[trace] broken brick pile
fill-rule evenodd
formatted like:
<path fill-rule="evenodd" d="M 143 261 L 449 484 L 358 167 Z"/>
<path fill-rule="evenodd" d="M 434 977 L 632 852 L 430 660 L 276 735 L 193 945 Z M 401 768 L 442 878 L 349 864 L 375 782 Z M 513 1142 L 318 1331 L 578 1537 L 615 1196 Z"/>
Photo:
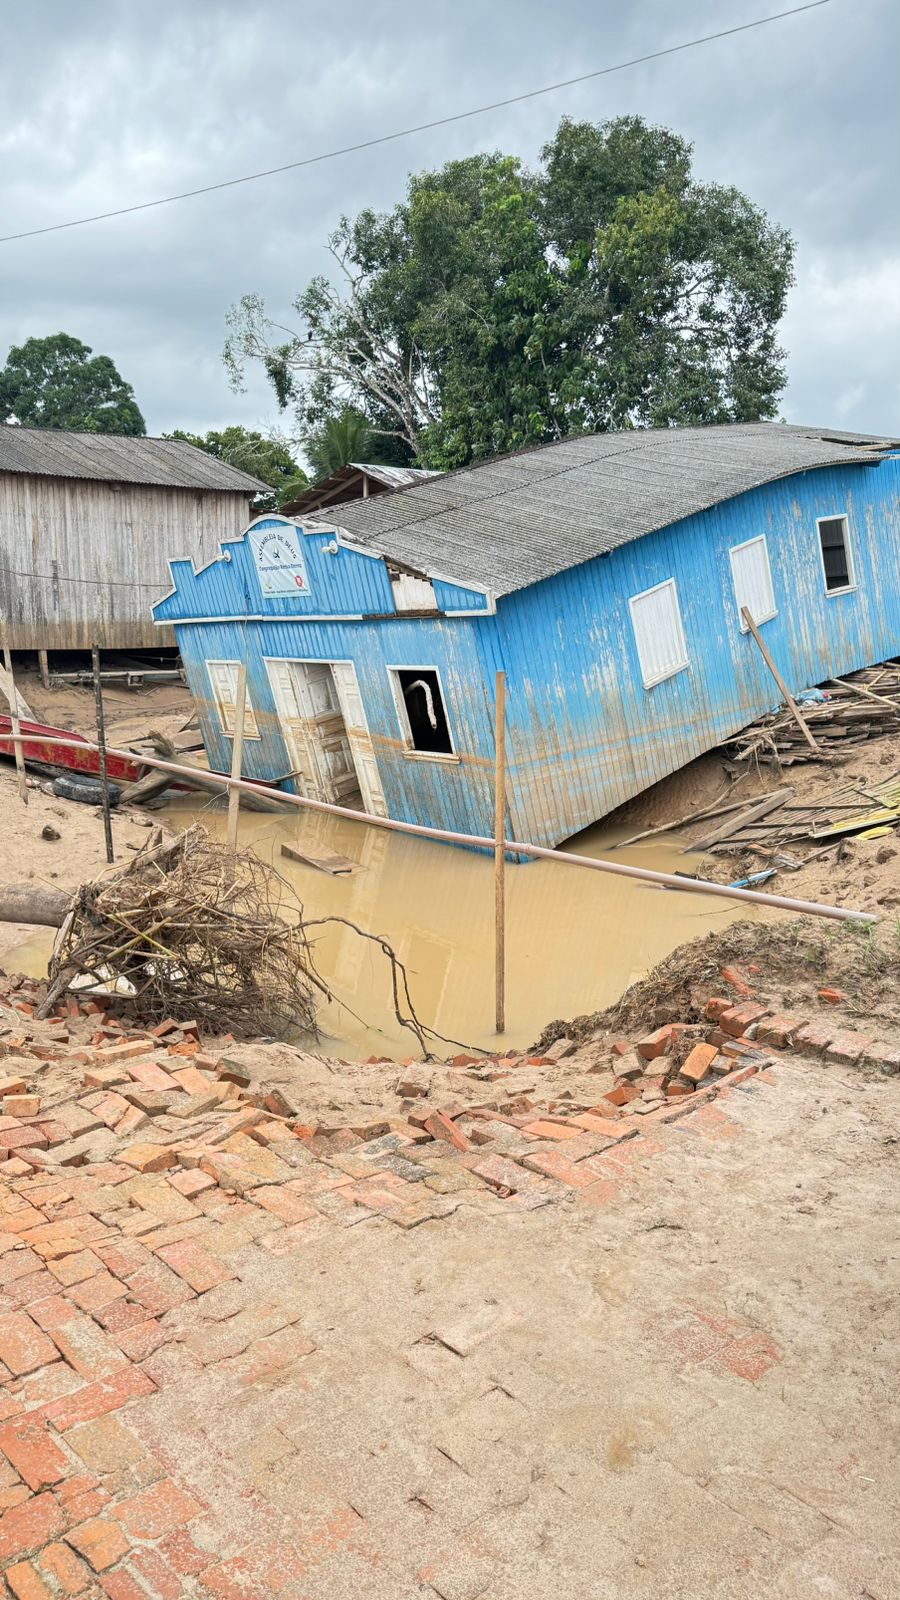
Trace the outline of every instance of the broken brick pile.
<path fill-rule="evenodd" d="M 554 1067 L 583 1048 L 563 1038 L 543 1056 L 456 1057 L 454 1067 L 482 1098 L 478 1104 L 432 1103 L 424 1064 L 387 1065 L 398 1096 L 398 1116 L 345 1116 L 328 1123 L 304 1116 L 302 1083 L 267 1085 L 226 1041 L 212 1050 L 189 1022 L 141 1030 L 118 1019 L 104 1000 L 67 1000 L 45 1025 L 33 1020 L 42 986 L 0 978 L 0 1566 L 9 1594 L 28 1600 L 74 1595 L 125 1600 L 192 1594 L 236 1599 L 278 1593 L 309 1559 L 284 1546 L 276 1558 L 247 1525 L 247 1550 L 229 1545 L 195 1482 L 182 1478 L 177 1452 L 146 1448 L 146 1408 L 157 1392 L 221 1362 L 238 1384 L 270 1381 L 314 1350 L 284 1298 L 249 1298 L 233 1263 L 247 1249 L 288 1257 L 317 1231 L 386 1219 L 402 1230 L 447 1217 L 462 1206 L 531 1210 L 565 1200 L 602 1208 L 627 1196 L 636 1168 L 663 1149 L 663 1126 L 713 1140 L 737 1137 L 737 1127 L 714 1101 L 771 1081 L 772 1051 L 795 1045 L 843 1062 L 868 1060 L 896 1072 L 889 1049 L 824 1023 L 775 1015 L 753 1000 L 710 999 L 704 1025 L 668 1024 L 635 1041 L 594 1050 L 597 1097 L 584 1104 L 553 1096 Z M 547 1093 L 523 1092 L 544 1075 Z M 328 1527 L 322 1543 L 347 1536 Z"/>

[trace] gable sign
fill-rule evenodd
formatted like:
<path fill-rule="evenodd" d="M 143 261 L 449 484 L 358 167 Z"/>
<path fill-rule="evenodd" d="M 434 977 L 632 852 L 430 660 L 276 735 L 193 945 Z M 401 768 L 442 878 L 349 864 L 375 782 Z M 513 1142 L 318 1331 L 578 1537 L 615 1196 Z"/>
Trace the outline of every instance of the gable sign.
<path fill-rule="evenodd" d="M 267 597 L 282 597 L 311 594 L 305 561 L 298 530 L 294 526 L 269 524 L 251 528 L 247 536 L 263 595 Z"/>

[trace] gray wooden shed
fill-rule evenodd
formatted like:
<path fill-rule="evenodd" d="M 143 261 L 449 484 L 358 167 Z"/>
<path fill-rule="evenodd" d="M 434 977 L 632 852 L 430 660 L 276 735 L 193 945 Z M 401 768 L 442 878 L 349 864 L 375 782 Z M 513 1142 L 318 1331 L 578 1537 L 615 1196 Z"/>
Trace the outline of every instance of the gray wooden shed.
<path fill-rule="evenodd" d="M 238 536 L 251 516 L 251 499 L 266 485 L 181 441 L 33 429 L 0 425 L 0 642 L 15 650 L 85 650 L 95 643 L 105 648 L 152 648 L 175 643 L 174 629 L 154 628 L 150 605 L 169 585 L 168 561 L 174 554 L 189 557 L 197 568 L 217 557 L 221 540 Z"/>

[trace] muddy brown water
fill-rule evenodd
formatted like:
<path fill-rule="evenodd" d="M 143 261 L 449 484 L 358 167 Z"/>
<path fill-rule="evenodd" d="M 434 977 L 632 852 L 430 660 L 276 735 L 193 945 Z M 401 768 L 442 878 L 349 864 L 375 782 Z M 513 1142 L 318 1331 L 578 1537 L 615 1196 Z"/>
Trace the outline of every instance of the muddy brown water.
<path fill-rule="evenodd" d="M 680 943 L 726 926 L 739 911 L 719 900 L 546 861 L 507 867 L 507 1030 L 500 1036 L 494 1032 L 494 920 L 493 861 L 486 855 L 374 829 L 363 824 L 311 813 L 279 817 L 241 812 L 239 841 L 276 866 L 297 892 L 309 917 L 344 916 L 387 939 L 407 968 L 414 1004 L 421 1019 L 442 1035 L 484 1050 L 528 1046 L 551 1019 L 589 1012 L 607 1005 Z M 353 1059 L 380 1052 L 401 1059 L 419 1052 L 414 1037 L 399 1027 L 392 1015 L 389 966 L 375 947 L 345 927 L 322 930 L 315 949 L 319 969 L 343 1002 L 322 1012 L 323 1049 Z M 696 858 L 683 854 L 676 835 L 617 851 L 615 860 L 670 871 L 696 871 Z M 282 842 L 298 848 L 324 846 L 360 864 L 352 876 L 333 876 L 280 855 Z M 41 933 L 5 956 L 7 968 L 43 976 L 52 935 Z M 598 857 L 627 832 L 599 824 L 569 842 L 572 852 Z M 178 804 L 167 812 L 171 823 L 203 822 L 216 836 L 224 836 L 224 811 Z"/>

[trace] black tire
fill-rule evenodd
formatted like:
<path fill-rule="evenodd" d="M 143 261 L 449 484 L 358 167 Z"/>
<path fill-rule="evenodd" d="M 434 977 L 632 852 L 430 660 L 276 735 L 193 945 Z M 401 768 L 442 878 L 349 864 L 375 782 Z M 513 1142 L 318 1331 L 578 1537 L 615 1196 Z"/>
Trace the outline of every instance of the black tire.
<path fill-rule="evenodd" d="M 100 780 L 87 775 L 72 774 L 55 778 L 53 785 L 53 793 L 57 796 L 86 804 L 101 805 L 103 800 L 103 793 Z M 121 792 L 118 786 L 111 783 L 109 787 L 109 796 L 111 807 L 118 804 Z"/>

